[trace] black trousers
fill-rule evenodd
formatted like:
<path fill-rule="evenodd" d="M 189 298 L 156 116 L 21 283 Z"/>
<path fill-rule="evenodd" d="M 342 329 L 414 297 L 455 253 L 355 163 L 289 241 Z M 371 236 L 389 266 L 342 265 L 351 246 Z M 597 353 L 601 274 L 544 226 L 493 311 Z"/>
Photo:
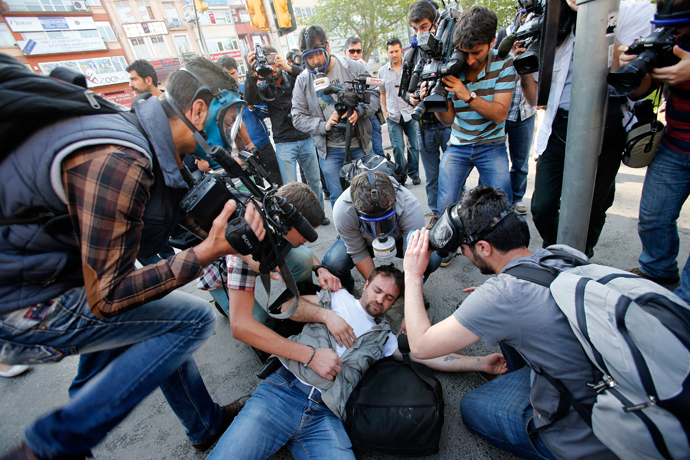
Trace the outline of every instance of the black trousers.
<path fill-rule="evenodd" d="M 271 182 L 279 186 L 283 185 L 282 178 L 277 160 L 276 153 L 273 146 L 270 142 L 258 149 L 258 157 L 260 162 L 266 169 L 269 173 Z"/>
<path fill-rule="evenodd" d="M 551 134 L 546 149 L 537 162 L 535 188 L 531 203 L 531 210 L 535 225 L 543 240 L 543 247 L 557 243 L 558 225 L 563 177 L 568 119 L 567 112 L 559 110 L 553 122 Z M 605 222 L 607 209 L 613 204 L 615 193 L 615 178 L 619 169 L 626 138 L 621 116 L 607 118 L 605 127 L 603 143 L 598 162 L 585 252 L 589 258 L 593 255 L 593 248 L 597 243 Z"/>

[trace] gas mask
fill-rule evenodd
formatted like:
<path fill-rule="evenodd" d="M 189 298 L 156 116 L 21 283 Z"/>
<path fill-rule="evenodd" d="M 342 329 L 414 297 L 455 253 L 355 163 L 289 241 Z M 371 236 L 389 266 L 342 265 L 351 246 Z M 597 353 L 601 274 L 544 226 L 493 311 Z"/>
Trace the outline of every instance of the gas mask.
<path fill-rule="evenodd" d="M 329 66 L 331 58 L 329 53 L 327 50 L 325 45 L 318 44 L 312 49 L 304 52 L 302 58 L 307 70 L 311 73 L 315 73 L 324 72 L 327 67 Z M 321 52 L 325 57 L 325 64 L 321 67 L 316 68 L 312 67 L 309 63 L 308 56 L 316 55 Z"/>

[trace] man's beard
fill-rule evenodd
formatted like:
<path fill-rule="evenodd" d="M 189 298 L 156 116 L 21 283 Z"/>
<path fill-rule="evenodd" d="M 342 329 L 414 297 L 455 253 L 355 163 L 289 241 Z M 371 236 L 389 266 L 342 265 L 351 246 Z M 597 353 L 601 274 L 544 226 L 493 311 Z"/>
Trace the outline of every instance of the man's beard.
<path fill-rule="evenodd" d="M 495 274 L 492 266 L 481 256 L 476 252 L 474 247 L 472 248 L 473 258 L 472 263 L 479 269 L 481 274 L 486 275 L 491 275 Z"/>

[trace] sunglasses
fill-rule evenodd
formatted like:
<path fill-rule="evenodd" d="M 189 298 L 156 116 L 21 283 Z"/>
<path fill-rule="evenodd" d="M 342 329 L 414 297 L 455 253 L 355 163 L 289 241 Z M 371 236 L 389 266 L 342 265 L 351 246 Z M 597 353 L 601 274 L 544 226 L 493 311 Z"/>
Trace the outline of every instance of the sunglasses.
<path fill-rule="evenodd" d="M 361 53 L 364 51 L 361 49 L 347 49 L 346 51 L 349 53 Z"/>

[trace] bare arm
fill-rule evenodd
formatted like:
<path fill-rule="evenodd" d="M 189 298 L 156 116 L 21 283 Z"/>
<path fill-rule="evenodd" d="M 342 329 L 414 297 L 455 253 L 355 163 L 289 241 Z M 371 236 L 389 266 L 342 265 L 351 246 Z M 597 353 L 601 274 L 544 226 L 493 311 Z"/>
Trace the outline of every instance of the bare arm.
<path fill-rule="evenodd" d="M 389 116 L 389 114 L 387 110 L 386 99 L 386 95 L 385 91 L 381 91 L 380 94 L 381 107 L 385 118 L 387 119 Z"/>
<path fill-rule="evenodd" d="M 512 97 L 512 92 L 503 92 L 499 93 L 495 93 L 493 97 L 493 101 L 489 101 L 478 96 L 468 104 L 471 108 L 485 118 L 497 124 L 502 123 L 506 118 L 509 110 Z M 454 92 L 457 98 L 466 102 L 470 97 L 470 92 L 458 77 L 452 76 L 447 76 L 442 79 L 447 91 Z"/>
<path fill-rule="evenodd" d="M 365 280 L 367 280 L 375 268 L 374 263 L 371 256 L 367 256 L 367 257 L 355 265 L 358 270 Z"/>
<path fill-rule="evenodd" d="M 448 108 L 446 112 L 436 112 L 435 114 L 438 120 L 442 122 L 446 127 L 451 126 L 455 117 L 455 109 L 453 103 L 453 101 L 449 99 L 447 102 Z"/>
<path fill-rule="evenodd" d="M 507 367 L 505 359 L 502 354 L 496 353 L 485 356 L 469 356 L 456 353 L 451 353 L 436 358 L 428 359 L 418 359 L 413 354 L 409 354 L 412 361 L 422 363 L 433 370 L 443 372 L 485 372 L 491 374 L 502 374 L 507 372 Z M 402 361 L 402 353 L 397 349 L 393 356 L 398 361 Z"/>

